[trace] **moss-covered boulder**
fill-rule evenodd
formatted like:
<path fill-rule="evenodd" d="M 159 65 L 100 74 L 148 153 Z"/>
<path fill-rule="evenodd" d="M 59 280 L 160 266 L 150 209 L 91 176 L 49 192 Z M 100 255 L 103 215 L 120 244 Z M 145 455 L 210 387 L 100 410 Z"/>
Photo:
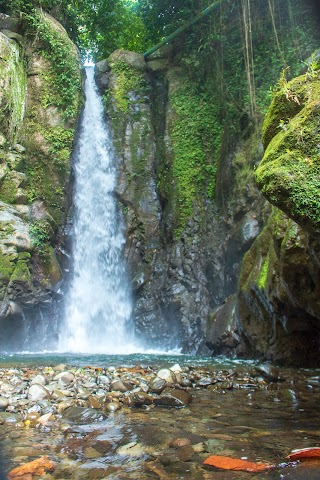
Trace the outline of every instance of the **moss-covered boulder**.
<path fill-rule="evenodd" d="M 17 31 L 0 33 L 0 263 L 1 267 L 0 292 L 2 328 L 0 338 L 0 344 L 5 343 L 14 348 L 21 348 L 27 334 L 24 330 L 29 321 L 39 325 L 42 317 L 41 310 L 45 309 L 49 318 L 53 311 L 52 299 L 55 287 L 61 279 L 61 271 L 55 253 L 58 232 L 65 219 L 67 206 L 66 197 L 70 172 L 70 158 L 77 120 L 82 101 L 81 79 L 78 51 L 61 25 L 50 16 L 40 11 L 26 21 L 11 21 Z"/>
<path fill-rule="evenodd" d="M 8 141 L 13 143 L 17 135 L 23 119 L 25 108 L 25 100 L 27 79 L 23 61 L 23 55 L 21 47 L 12 39 L 0 32 L 0 50 L 1 54 L 0 59 L 0 132 L 5 135 Z"/>
<path fill-rule="evenodd" d="M 318 326 L 320 322 L 320 305 L 319 258 L 320 248 L 317 241 L 311 237 L 294 222 L 278 209 L 274 209 L 266 226 L 244 258 L 240 279 L 240 292 L 238 298 L 237 311 L 238 327 L 249 355 L 266 359 L 281 363 L 299 366 L 319 365 L 320 361 L 319 355 L 320 339 L 318 332 Z"/>
<path fill-rule="evenodd" d="M 315 56 L 315 61 L 310 65 L 305 73 L 289 82 L 286 81 L 283 75 L 270 107 L 263 126 L 263 139 L 266 150 L 264 157 L 256 172 L 256 178 L 258 186 L 261 191 L 271 203 L 282 210 L 306 230 L 318 234 L 320 230 L 320 134 L 320 80 L 319 61 Z"/>

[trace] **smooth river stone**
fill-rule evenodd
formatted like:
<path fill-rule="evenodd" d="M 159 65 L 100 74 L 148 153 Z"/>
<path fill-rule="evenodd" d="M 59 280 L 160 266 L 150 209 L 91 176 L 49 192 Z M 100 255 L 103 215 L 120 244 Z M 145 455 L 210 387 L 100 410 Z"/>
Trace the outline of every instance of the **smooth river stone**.
<path fill-rule="evenodd" d="M 63 419 L 77 424 L 82 425 L 99 422 L 104 420 L 108 417 L 100 411 L 95 410 L 90 408 L 80 407 L 70 407 L 65 410 L 62 414 Z"/>
<path fill-rule="evenodd" d="M 49 396 L 48 392 L 43 386 L 38 384 L 34 384 L 29 388 L 28 397 L 29 400 L 32 401 L 37 401 L 42 400 L 48 397 Z"/>
<path fill-rule="evenodd" d="M 4 410 L 8 407 L 9 403 L 8 399 L 5 397 L 0 397 L 0 410 Z"/>
<path fill-rule="evenodd" d="M 66 371 L 60 373 L 54 377 L 54 381 L 59 381 L 60 384 L 64 385 L 68 385 L 72 383 L 75 379 L 75 376 L 70 372 Z"/>
<path fill-rule="evenodd" d="M 192 396 L 187 392 L 183 390 L 174 389 L 170 391 L 163 394 L 154 401 L 155 405 L 165 407 L 169 407 L 182 408 L 190 404 L 192 400 Z"/>
<path fill-rule="evenodd" d="M 40 385 L 45 386 L 46 382 L 46 380 L 44 376 L 42 375 L 37 375 L 32 379 L 31 384 L 32 385 L 36 384 Z"/>
<path fill-rule="evenodd" d="M 168 383 L 175 383 L 176 381 L 176 377 L 174 372 L 169 369 L 162 369 L 157 373 L 157 377 L 158 377 L 164 380 Z"/>

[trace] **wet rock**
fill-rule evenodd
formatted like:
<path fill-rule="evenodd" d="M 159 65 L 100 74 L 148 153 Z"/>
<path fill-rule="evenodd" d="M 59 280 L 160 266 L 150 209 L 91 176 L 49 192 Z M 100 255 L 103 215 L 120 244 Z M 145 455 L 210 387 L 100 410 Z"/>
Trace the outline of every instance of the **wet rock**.
<path fill-rule="evenodd" d="M 59 381 L 60 384 L 65 385 L 69 385 L 74 382 L 75 378 L 75 376 L 70 372 L 65 371 L 67 372 L 62 372 L 54 377 L 54 381 Z"/>
<path fill-rule="evenodd" d="M 133 405 L 137 407 L 141 407 L 145 405 L 149 405 L 153 404 L 154 399 L 151 396 L 144 392 L 139 392 L 132 394 L 131 397 Z"/>
<path fill-rule="evenodd" d="M 178 457 L 181 461 L 186 462 L 190 461 L 195 452 L 194 452 L 193 448 L 189 445 L 185 445 L 185 446 L 178 447 L 176 453 Z"/>
<path fill-rule="evenodd" d="M 205 387 L 216 383 L 218 381 L 210 377 L 203 377 L 199 380 L 198 385 L 201 387 Z"/>
<path fill-rule="evenodd" d="M 115 412 L 121 408 L 121 406 L 119 402 L 113 401 L 111 402 L 106 404 L 105 407 L 105 411 L 110 412 Z"/>
<path fill-rule="evenodd" d="M 28 395 L 28 399 L 31 401 L 38 402 L 36 401 L 42 400 L 48 397 L 49 395 L 48 391 L 41 385 L 39 384 L 33 384 L 29 389 Z"/>
<path fill-rule="evenodd" d="M 209 439 L 204 443 L 205 451 L 209 453 L 218 453 L 224 449 L 224 442 L 220 440 L 216 439 Z"/>
<path fill-rule="evenodd" d="M 156 406 L 169 407 L 182 408 L 190 404 L 192 400 L 192 396 L 187 392 L 183 390 L 173 389 L 161 395 L 160 397 L 156 398 L 154 402 Z"/>
<path fill-rule="evenodd" d="M 173 448 L 176 448 L 190 445 L 191 443 L 190 439 L 186 438 L 177 438 L 171 442 L 169 446 Z"/>
<path fill-rule="evenodd" d="M 124 393 L 128 391 L 127 385 L 126 385 L 119 379 L 115 380 L 113 380 L 110 385 L 110 390 L 113 391 L 118 391 Z"/>
<path fill-rule="evenodd" d="M 4 410 L 8 407 L 9 403 L 8 399 L 5 397 L 0 397 L 0 410 Z"/>
<path fill-rule="evenodd" d="M 102 441 L 98 441 L 92 445 L 92 448 L 96 450 L 100 455 L 104 455 L 112 450 L 113 447 L 111 443 L 107 440 L 100 440 Z"/>
<path fill-rule="evenodd" d="M 256 366 L 255 369 L 258 373 L 268 380 L 272 382 L 276 382 L 281 381 L 280 374 L 279 376 L 279 371 L 276 367 L 269 365 L 259 365 L 261 366 Z"/>
<path fill-rule="evenodd" d="M 172 371 L 169 369 L 162 369 L 157 373 L 157 377 L 166 381 L 167 383 L 172 384 L 176 382 L 176 376 L 173 371 Z"/>
<path fill-rule="evenodd" d="M 73 406 L 66 409 L 62 414 L 63 419 L 77 424 L 82 425 L 103 421 L 107 418 L 105 414 L 100 411 L 97 411 L 93 409 L 82 407 L 77 407 Z"/>
<path fill-rule="evenodd" d="M 42 375 L 37 375 L 32 379 L 31 384 L 32 385 L 36 384 L 40 385 L 45 386 L 46 382 L 46 380 L 44 376 Z"/>
<path fill-rule="evenodd" d="M 192 446 L 193 449 L 195 453 L 203 453 L 205 450 L 205 446 L 203 442 L 200 442 Z"/>
<path fill-rule="evenodd" d="M 99 458 L 101 455 L 97 450 L 91 447 L 88 447 L 83 450 L 83 456 L 87 459 L 92 459 Z"/>
<path fill-rule="evenodd" d="M 97 380 L 99 381 L 97 382 L 99 385 L 103 385 L 106 386 L 110 385 L 110 378 L 108 376 L 104 375 L 100 375 Z"/>
<path fill-rule="evenodd" d="M 159 394 L 163 391 L 167 384 L 166 380 L 158 377 L 156 377 L 150 384 L 150 385 L 149 389 L 151 393 Z"/>
<path fill-rule="evenodd" d="M 103 402 L 101 398 L 102 397 L 95 397 L 91 395 L 88 399 L 88 405 L 90 408 L 99 409 L 102 407 Z"/>
<path fill-rule="evenodd" d="M 82 399 L 88 399 L 89 395 L 90 395 L 90 391 L 87 389 L 81 386 L 78 386 L 77 389 L 77 396 Z"/>
<path fill-rule="evenodd" d="M 125 456 L 140 457 L 144 456 L 146 452 L 145 451 L 142 445 L 136 442 L 131 442 L 127 444 L 122 446 L 117 449 L 117 454 Z"/>

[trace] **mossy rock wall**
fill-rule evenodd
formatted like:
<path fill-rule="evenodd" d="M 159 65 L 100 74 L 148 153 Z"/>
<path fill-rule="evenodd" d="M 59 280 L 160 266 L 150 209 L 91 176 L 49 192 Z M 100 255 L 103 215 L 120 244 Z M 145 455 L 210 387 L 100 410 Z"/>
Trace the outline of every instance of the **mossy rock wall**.
<path fill-rule="evenodd" d="M 319 167 L 320 163 L 319 148 L 319 73 L 318 62 L 313 62 L 311 56 L 311 62 L 303 74 L 289 82 L 282 76 L 274 94 L 272 102 L 262 128 L 265 154 L 256 171 L 257 184 L 263 194 L 275 206 L 264 228 L 244 257 L 239 282 L 239 292 L 232 300 L 233 310 L 226 308 L 217 310 L 211 321 L 229 321 L 237 340 L 231 347 L 240 355 L 260 358 L 297 366 L 314 366 L 320 364 L 320 337 L 319 332 L 320 310 L 320 244 L 318 239 L 319 223 Z M 212 336 L 213 323 L 209 330 L 209 341 Z"/>
<path fill-rule="evenodd" d="M 116 160 L 119 166 L 117 194 L 125 223 L 127 243 L 124 255 L 128 259 L 135 303 L 134 314 L 136 331 L 151 346 L 181 347 L 184 352 L 205 352 L 206 321 L 211 309 L 222 302 L 226 295 L 233 293 L 236 287 L 234 275 L 240 268 L 240 260 L 264 225 L 260 214 L 265 203 L 254 186 L 253 171 L 256 162 L 260 161 L 262 152 L 258 128 L 253 128 L 251 139 L 239 143 L 237 153 L 224 163 L 223 144 L 228 143 L 211 98 L 197 91 L 198 81 L 192 79 L 185 68 L 173 65 L 165 55 L 163 59 L 146 63 L 143 56 L 118 50 L 107 60 L 97 66 L 96 75 L 103 92 L 108 116 L 114 137 Z M 216 189 L 216 171 L 220 163 L 219 189 Z M 234 196 L 230 194 L 233 185 L 236 192 Z M 253 204 L 256 209 L 255 213 L 250 213 Z M 108 84 L 107 91 L 102 87 Z"/>
<path fill-rule="evenodd" d="M 49 325 L 54 311 L 53 297 L 56 286 L 61 280 L 61 269 L 57 260 L 56 251 L 59 231 L 65 221 L 67 208 L 66 195 L 69 188 L 70 158 L 77 120 L 82 101 L 80 68 L 78 52 L 63 28 L 55 19 L 39 11 L 27 21 L 19 23 L 19 33 L 5 35 L 0 32 L 0 164 L 0 263 L 1 267 L 0 294 L 2 327 L 0 337 L 0 344 L 6 344 L 6 348 L 18 349 L 25 345 L 32 346 L 27 337 L 31 333 L 37 349 L 47 340 L 47 333 L 41 332 L 41 319 L 46 311 L 44 325 Z"/>
<path fill-rule="evenodd" d="M 319 365 L 319 356 L 320 338 L 318 333 L 320 317 L 320 306 L 319 259 L 320 247 L 317 239 L 311 236 L 281 211 L 275 208 L 266 226 L 244 258 L 240 279 L 240 290 L 237 309 L 239 332 L 242 336 L 249 355 L 266 359 L 279 363 L 301 366 Z"/>
<path fill-rule="evenodd" d="M 25 101 L 27 77 L 24 65 L 22 47 L 16 41 L 12 40 L 0 31 L 0 49 L 1 53 L 0 64 L 0 133 L 4 135 L 11 143 L 14 143 L 23 119 L 25 108 Z"/>
<path fill-rule="evenodd" d="M 259 189 L 271 203 L 285 212 L 304 229 L 314 234 L 319 234 L 320 230 L 320 132 L 320 66 L 317 60 L 303 74 L 288 83 L 283 76 L 265 119 L 263 129 L 263 139 L 266 150 L 262 161 L 256 171 L 256 178 Z"/>

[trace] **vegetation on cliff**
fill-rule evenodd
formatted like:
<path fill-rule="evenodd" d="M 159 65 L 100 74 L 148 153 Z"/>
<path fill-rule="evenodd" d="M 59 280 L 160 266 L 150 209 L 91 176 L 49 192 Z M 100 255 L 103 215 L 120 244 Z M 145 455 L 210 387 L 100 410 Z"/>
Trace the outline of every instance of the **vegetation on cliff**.
<path fill-rule="evenodd" d="M 280 208 L 303 227 L 310 231 L 320 233 L 320 218 L 319 214 L 320 200 L 320 158 L 319 137 L 320 117 L 319 104 L 320 92 L 320 66 L 317 60 L 311 60 L 306 73 L 289 82 L 282 78 L 264 122 L 263 137 L 266 150 L 264 157 L 256 172 L 256 177 L 259 188 L 269 201 Z"/>

